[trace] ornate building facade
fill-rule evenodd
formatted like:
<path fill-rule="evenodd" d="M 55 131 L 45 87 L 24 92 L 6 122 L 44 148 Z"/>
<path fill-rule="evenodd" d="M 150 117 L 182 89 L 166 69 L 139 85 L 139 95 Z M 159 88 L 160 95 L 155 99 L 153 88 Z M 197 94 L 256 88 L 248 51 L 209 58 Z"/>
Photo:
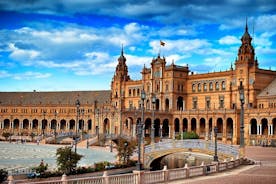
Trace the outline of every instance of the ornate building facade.
<path fill-rule="evenodd" d="M 246 26 L 245 31 L 241 39 L 241 45 L 238 51 L 235 66 L 226 71 L 200 74 L 193 74 L 187 66 L 179 66 L 174 64 L 166 65 L 166 59 L 159 55 L 152 60 L 150 69 L 144 66 L 141 72 L 142 76 L 141 80 L 132 80 L 128 74 L 127 60 L 122 49 L 112 81 L 110 91 L 86 91 L 64 92 L 0 92 L 0 132 L 8 131 L 17 134 L 27 134 L 31 132 L 38 134 L 58 132 L 73 132 L 85 131 L 90 134 L 104 133 L 109 134 L 123 134 L 136 137 L 136 124 L 143 119 L 145 126 L 145 136 L 150 136 L 151 132 L 156 137 L 167 137 L 172 138 L 186 131 L 194 131 L 203 139 L 212 139 L 214 127 L 218 127 L 218 139 L 225 142 L 239 145 L 241 105 L 239 90 L 239 85 L 244 87 L 244 127 L 246 144 L 258 144 L 276 139 L 276 71 L 261 69 L 258 65 L 258 61 L 255 55 L 255 51 L 251 43 L 252 39 Z M 78 112 L 75 103 L 78 98 L 80 102 L 80 107 Z M 147 95 L 142 102 L 141 97 L 142 90 Z M 144 104 L 144 115 L 142 119 L 142 104 Z"/>

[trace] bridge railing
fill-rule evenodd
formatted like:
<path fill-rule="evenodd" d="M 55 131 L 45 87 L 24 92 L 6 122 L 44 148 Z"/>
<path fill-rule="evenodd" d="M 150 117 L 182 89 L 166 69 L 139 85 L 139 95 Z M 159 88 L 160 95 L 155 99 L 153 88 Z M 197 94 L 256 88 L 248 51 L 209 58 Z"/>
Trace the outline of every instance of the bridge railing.
<path fill-rule="evenodd" d="M 191 167 L 185 167 L 174 169 L 169 169 L 168 170 L 166 166 L 163 170 L 155 171 L 132 171 L 134 172 L 129 174 L 113 175 L 107 175 L 107 172 L 104 172 L 103 176 L 97 177 L 76 178 L 72 179 L 68 179 L 66 175 L 62 176 L 61 180 L 52 180 L 36 182 L 32 182 L 28 181 L 29 184 L 88 184 L 111 184 L 115 183 L 120 184 L 142 184 L 165 183 L 167 182 L 181 179 L 185 179 L 198 176 L 202 176 L 231 169 L 243 164 L 244 159 L 240 157 L 240 159 L 228 161 L 229 162 L 215 162 L 207 165 L 203 165 Z M 17 182 L 12 182 L 15 183 Z"/>
<path fill-rule="evenodd" d="M 152 152 L 165 150 L 177 148 L 185 148 L 190 149 L 188 148 L 197 149 L 212 151 L 212 153 L 215 149 L 215 145 L 214 142 L 201 140 L 199 139 L 190 139 L 188 140 L 168 140 L 156 143 L 155 144 L 154 146 L 150 145 L 146 146 L 145 148 L 145 152 L 146 154 Z M 217 151 L 220 153 L 227 155 L 232 155 L 230 156 L 237 158 L 235 157 L 239 156 L 239 150 L 237 146 L 222 144 L 218 143 L 217 146 Z"/>

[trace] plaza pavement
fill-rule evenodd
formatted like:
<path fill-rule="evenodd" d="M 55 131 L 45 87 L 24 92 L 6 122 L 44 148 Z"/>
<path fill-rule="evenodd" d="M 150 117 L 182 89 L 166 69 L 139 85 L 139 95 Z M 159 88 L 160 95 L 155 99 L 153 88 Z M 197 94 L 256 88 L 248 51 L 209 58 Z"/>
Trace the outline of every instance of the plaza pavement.
<path fill-rule="evenodd" d="M 206 176 L 197 177 L 180 181 L 175 181 L 168 183 L 171 184 L 210 184 L 276 184 L 276 148 L 269 147 L 251 146 L 247 146 L 245 149 L 245 153 L 246 157 L 251 159 L 257 161 L 257 164 L 253 165 L 241 166 L 237 168 L 227 171 Z"/>

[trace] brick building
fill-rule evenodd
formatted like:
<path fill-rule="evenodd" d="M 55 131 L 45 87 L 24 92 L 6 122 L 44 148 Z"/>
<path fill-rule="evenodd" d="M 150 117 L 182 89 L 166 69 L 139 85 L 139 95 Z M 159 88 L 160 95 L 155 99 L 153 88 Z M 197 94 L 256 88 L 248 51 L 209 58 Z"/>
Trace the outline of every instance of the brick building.
<path fill-rule="evenodd" d="M 28 134 L 32 132 L 39 134 L 43 133 L 84 131 L 92 135 L 99 133 L 112 134 L 125 134 L 131 136 L 136 136 L 136 125 L 142 118 L 141 111 L 142 107 L 141 92 L 145 91 L 144 110 L 145 136 L 149 136 L 152 130 L 155 137 L 172 137 L 185 131 L 194 131 L 203 139 L 212 139 L 214 127 L 218 126 L 218 139 L 224 142 L 238 144 L 240 131 L 240 114 L 241 104 L 239 90 L 239 86 L 243 86 L 245 99 L 244 103 L 245 143 L 250 144 L 260 143 L 264 141 L 270 142 L 272 139 L 276 139 L 276 71 L 262 69 L 258 67 L 258 61 L 251 43 L 252 39 L 246 25 L 244 34 L 241 38 L 241 45 L 238 51 L 235 63 L 227 71 L 197 74 L 190 71 L 188 66 L 179 66 L 174 64 L 166 65 L 166 59 L 159 55 L 152 60 L 150 68 L 143 67 L 141 72 L 142 76 L 141 80 L 132 80 L 128 73 L 127 60 L 122 49 L 111 84 L 111 90 L 105 91 L 45 92 L 0 92 L 0 132 L 8 131 L 17 134 Z M 80 110 L 78 114 L 75 102 L 78 98 L 80 102 Z"/>

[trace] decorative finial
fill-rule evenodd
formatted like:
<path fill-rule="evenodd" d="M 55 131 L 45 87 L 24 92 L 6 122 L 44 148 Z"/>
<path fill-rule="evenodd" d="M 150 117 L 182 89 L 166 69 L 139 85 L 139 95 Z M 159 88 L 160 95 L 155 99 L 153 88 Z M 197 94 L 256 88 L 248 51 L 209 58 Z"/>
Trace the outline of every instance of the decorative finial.
<path fill-rule="evenodd" d="M 123 51 L 123 44 L 122 42 L 121 54 L 122 57 L 123 55 L 124 52 Z"/>
<path fill-rule="evenodd" d="M 248 27 L 247 20 L 247 16 L 246 18 L 246 32 L 248 32 Z"/>

